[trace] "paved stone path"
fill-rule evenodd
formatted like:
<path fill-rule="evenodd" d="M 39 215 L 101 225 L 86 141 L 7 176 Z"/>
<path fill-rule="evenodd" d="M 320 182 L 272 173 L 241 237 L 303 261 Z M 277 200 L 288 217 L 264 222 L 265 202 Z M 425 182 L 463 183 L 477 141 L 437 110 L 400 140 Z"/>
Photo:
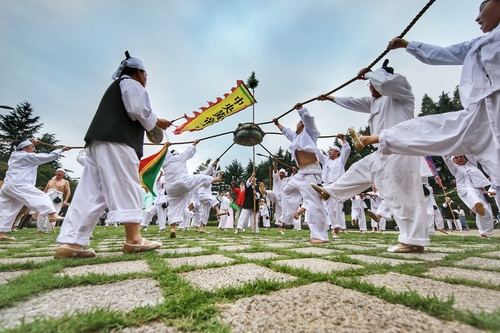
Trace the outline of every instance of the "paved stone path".
<path fill-rule="evenodd" d="M 470 244 L 455 236 L 435 236 L 431 247 L 423 254 L 389 254 L 384 250 L 395 241 L 379 234 L 350 237 L 346 234 L 326 245 L 313 246 L 308 243 L 308 231 L 295 233 L 293 239 L 277 237 L 275 229 L 255 235 L 247 234 L 229 235 L 214 230 L 209 234 L 181 233 L 176 240 L 166 239 L 151 233 L 150 238 L 164 241 L 164 245 L 155 255 L 141 256 L 123 256 L 120 251 L 123 238 L 111 237 L 92 242 L 92 246 L 97 249 L 99 259 L 54 261 L 52 257 L 56 245 L 47 241 L 42 248 L 37 248 L 35 235 L 24 235 L 12 243 L 0 243 L 0 288 L 18 288 L 23 278 L 36 275 L 47 263 L 58 262 L 64 267 L 55 269 L 53 277 L 73 282 L 73 286 L 47 290 L 16 301 L 12 306 L 0 308 L 0 322 L 3 327 L 10 328 L 42 318 L 57 318 L 98 309 L 125 312 L 169 301 L 158 280 L 157 270 L 152 268 L 148 258 L 160 258 L 166 269 L 175 269 L 178 277 L 200 292 L 213 292 L 230 288 L 237 289 L 259 281 L 271 281 L 281 286 L 276 291 L 239 298 L 235 301 L 216 304 L 220 310 L 219 321 L 229 326 L 233 332 L 473 332 L 480 330 L 457 321 L 446 321 L 399 304 L 395 304 L 349 287 L 349 283 L 365 284 L 377 288 L 385 288 L 396 295 L 413 291 L 423 297 L 434 297 L 442 301 L 454 298 L 453 308 L 462 311 L 491 313 L 500 310 L 500 242 L 494 241 Z M 130 333 L 147 332 L 182 332 L 177 328 L 160 321 L 154 321 L 143 325 L 114 331 Z M 329 280 L 304 284 L 301 279 L 304 273 L 330 276 Z M 407 274 L 405 270 L 388 271 L 400 267 L 421 267 L 423 273 L 418 276 Z M 74 282 L 83 277 L 98 282 L 79 285 Z"/>

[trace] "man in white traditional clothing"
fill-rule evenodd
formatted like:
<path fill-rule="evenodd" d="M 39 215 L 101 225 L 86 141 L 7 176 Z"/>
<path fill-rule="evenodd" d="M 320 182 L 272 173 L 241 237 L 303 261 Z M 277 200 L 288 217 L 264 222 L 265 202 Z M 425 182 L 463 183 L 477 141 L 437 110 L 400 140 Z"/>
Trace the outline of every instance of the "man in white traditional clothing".
<path fill-rule="evenodd" d="M 71 195 L 71 191 L 70 186 L 68 181 L 63 178 L 65 174 L 65 170 L 62 168 L 58 168 L 55 173 L 55 177 L 49 181 L 43 191 L 48 194 L 52 201 L 54 206 L 55 210 L 58 214 L 62 207 L 66 206 L 69 199 Z M 39 215 L 38 214 L 37 221 L 37 227 L 39 231 L 42 230 L 44 225 L 47 219 Z"/>
<path fill-rule="evenodd" d="M 318 150 L 318 155 L 319 161 L 322 165 L 323 172 L 322 173 L 322 183 L 324 187 L 335 182 L 345 173 L 345 166 L 350 155 L 351 149 L 349 144 L 345 138 L 344 134 L 338 134 L 336 137 L 342 141 L 342 148 L 341 148 L 334 144 L 328 151 L 328 159 L 323 153 Z M 343 204 L 330 197 L 325 203 L 326 210 L 328 217 L 328 223 L 332 229 L 332 234 L 333 238 L 339 238 L 339 230 L 345 230 L 346 228 L 345 215 L 343 211 Z"/>
<path fill-rule="evenodd" d="M 310 231 L 310 241 L 313 244 L 329 243 L 327 220 L 324 204 L 314 191 L 310 186 L 311 183 L 317 184 L 321 184 L 321 177 L 322 171 L 317 157 L 318 153 L 317 140 L 320 134 L 315 123 L 314 117 L 310 115 L 308 110 L 299 103 L 294 106 L 301 119 L 298 123 L 295 131 L 285 127 L 275 118 L 273 121 L 287 139 L 291 141 L 289 148 L 293 161 L 295 160 L 299 168 L 299 172 L 290 179 L 283 189 L 282 195 L 283 201 L 283 212 L 282 223 L 292 225 L 294 220 L 294 216 L 300 207 L 301 202 L 303 202 L 302 208 L 307 209 L 309 218 L 308 223 Z"/>
<path fill-rule="evenodd" d="M 229 192 L 224 192 L 220 197 L 220 214 L 221 212 L 219 228 L 224 231 L 228 231 L 226 224 L 229 215 L 230 205 L 232 201 L 231 197 Z"/>
<path fill-rule="evenodd" d="M 202 187 L 209 187 L 214 183 L 222 182 L 222 174 L 215 178 L 209 175 L 190 175 L 187 169 L 186 162 L 196 154 L 196 146 L 200 140 L 194 140 L 193 144 L 183 152 L 179 152 L 175 150 L 167 152 L 163 164 L 163 168 L 165 175 L 166 190 L 169 196 L 168 217 L 168 223 L 170 226 L 170 238 L 176 238 L 176 225 L 182 224 L 184 220 L 185 210 L 188 207 L 191 191 L 197 191 Z M 168 146 L 171 144 L 167 142 L 164 144 Z"/>
<path fill-rule="evenodd" d="M 282 228 L 283 224 L 281 220 L 282 214 L 282 190 L 286 182 L 283 181 L 287 175 L 287 173 L 283 168 L 278 171 L 277 166 L 277 158 L 274 158 L 273 165 L 273 179 L 272 190 L 266 190 L 263 182 L 260 182 L 259 187 L 261 194 L 269 199 L 275 203 L 275 208 L 274 217 L 275 223 L 278 227 L 278 232 L 283 234 Z"/>
<path fill-rule="evenodd" d="M 214 208 L 218 217 L 221 213 L 219 207 L 219 202 L 217 198 L 212 193 L 212 183 L 208 187 L 203 186 L 198 189 L 198 197 L 199 205 L 196 210 L 195 217 L 195 225 L 196 231 L 204 233 L 206 232 L 206 226 L 208 223 L 211 208 Z M 222 173 L 216 170 L 219 159 L 220 158 L 216 158 L 213 163 L 204 170 L 199 172 L 201 174 L 208 175 L 214 178 L 222 179 Z"/>
<path fill-rule="evenodd" d="M 5 176 L 4 183 L 0 190 L 0 241 L 11 241 L 16 238 L 4 236 L 6 232 L 10 232 L 15 219 L 22 207 L 25 206 L 34 211 L 44 220 L 48 217 L 51 224 L 64 218 L 58 216 L 52 201 L 48 195 L 35 187 L 37 174 L 38 165 L 44 164 L 55 160 L 59 158 L 62 152 L 72 149 L 67 146 L 61 149 L 57 149 L 49 153 L 35 153 L 35 145 L 39 144 L 40 140 L 24 140 L 15 143 L 15 149 L 9 159 L 8 164 L 8 169 Z"/>
<path fill-rule="evenodd" d="M 112 76 L 113 82 L 103 96 L 85 137 L 86 145 L 86 161 L 82 176 L 67 213 L 57 241 L 60 245 L 55 254 L 54 258 L 95 257 L 95 252 L 91 249 L 85 249 L 89 244 L 90 235 L 105 208 L 110 209 L 106 220 L 124 224 L 126 236 L 123 253 L 135 253 L 153 250 L 160 247 L 162 243 L 150 241 L 142 237 L 139 230 L 142 217 L 141 183 L 139 177 L 139 163 L 143 153 L 144 132 L 152 130 L 155 125 L 164 130 L 171 125 L 170 121 L 160 118 L 153 112 L 146 89 L 147 73 L 141 60 L 129 56 L 127 51 L 126 57 Z"/>
<path fill-rule="evenodd" d="M 148 208 L 143 216 L 141 224 L 141 230 L 147 231 L 147 228 L 155 215 L 157 215 L 157 221 L 159 229 L 159 232 L 164 232 L 166 224 L 167 216 L 167 212 L 168 196 L 166 190 L 165 181 L 163 175 L 163 171 L 161 171 L 156 181 L 156 187 L 157 195 L 153 205 L 149 209 Z"/>
<path fill-rule="evenodd" d="M 370 202 L 370 209 L 367 210 L 367 214 L 370 216 L 371 220 L 372 232 L 374 227 L 379 229 L 380 233 L 384 233 L 386 229 L 386 219 L 379 214 L 377 215 L 378 210 L 380 206 L 381 206 L 383 202 L 383 198 L 382 198 L 380 193 L 377 189 L 375 185 L 372 185 L 372 191 L 367 192 L 366 194 L 369 198 Z"/>
<path fill-rule="evenodd" d="M 457 193 L 462 200 L 476 215 L 476 223 L 481 238 L 487 239 L 493 232 L 493 215 L 491 205 L 485 198 L 486 192 L 485 188 L 490 185 L 490 181 L 485 176 L 477 167 L 477 161 L 475 155 L 458 155 L 456 156 L 446 156 L 443 158 L 450 171 L 456 177 Z M 462 231 L 462 225 L 459 230 Z M 457 219 L 459 215 L 457 212 Z"/>
<path fill-rule="evenodd" d="M 479 14 L 476 19 L 485 35 L 462 43 L 444 47 L 414 41 L 410 42 L 400 38 L 395 38 L 388 44 L 388 49 L 405 48 L 407 52 L 426 64 L 435 65 L 462 65 L 462 70 L 459 88 L 461 102 L 465 109 L 461 111 L 451 112 L 415 118 L 384 130 L 375 135 L 359 137 L 360 145 L 379 143 L 382 154 L 427 155 L 439 156 L 476 154 L 480 163 L 489 170 L 492 179 L 500 180 L 500 131 L 498 127 L 500 120 L 500 38 L 500 0 L 481 1 Z"/>
<path fill-rule="evenodd" d="M 386 251 L 395 253 L 424 252 L 424 246 L 429 245 L 428 226 L 424 199 L 419 170 L 420 164 L 419 157 L 396 155 L 382 155 L 380 151 L 376 151 L 351 166 L 347 172 L 336 182 L 323 188 L 313 185 L 324 199 L 331 195 L 338 201 L 342 202 L 369 188 L 372 184 L 376 184 L 383 196 L 384 202 L 392 212 L 400 231 L 398 245 L 389 247 Z M 328 100 L 350 110 L 369 114 L 368 124 L 372 133 L 379 133 L 382 129 L 391 127 L 403 121 L 414 117 L 414 96 L 410 85 L 405 77 L 394 72 L 392 68 L 387 66 L 387 59 L 381 68 L 373 71 L 367 68 L 362 69 L 358 74 L 359 79 L 368 80 L 371 96 L 359 98 L 330 96 L 320 95 L 317 100 Z M 357 135 L 354 130 L 350 129 L 351 136 L 355 139 Z"/>

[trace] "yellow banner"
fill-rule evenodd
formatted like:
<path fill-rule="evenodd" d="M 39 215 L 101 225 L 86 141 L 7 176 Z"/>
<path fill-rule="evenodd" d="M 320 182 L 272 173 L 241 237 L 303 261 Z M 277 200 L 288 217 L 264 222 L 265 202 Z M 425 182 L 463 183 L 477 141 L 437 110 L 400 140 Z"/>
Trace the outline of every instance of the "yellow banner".
<path fill-rule="evenodd" d="M 200 108 L 201 112 L 193 111 L 195 117 L 187 117 L 187 122 L 175 128 L 174 134 L 179 134 L 185 131 L 198 131 L 221 121 L 227 117 L 236 113 L 252 105 L 256 102 L 243 81 L 239 80 L 237 82 L 237 86 L 230 90 L 233 92 L 224 94 L 224 98 L 217 98 L 217 102 L 208 102 L 209 106 Z"/>

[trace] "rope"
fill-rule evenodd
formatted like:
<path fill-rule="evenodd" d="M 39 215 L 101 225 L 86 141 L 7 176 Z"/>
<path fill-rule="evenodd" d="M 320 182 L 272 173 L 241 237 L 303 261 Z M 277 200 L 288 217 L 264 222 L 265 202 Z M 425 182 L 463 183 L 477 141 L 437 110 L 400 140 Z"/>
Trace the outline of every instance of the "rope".
<path fill-rule="evenodd" d="M 266 148 L 261 144 L 259 144 L 268 154 L 274 158 L 276 158 L 277 162 L 280 163 L 280 164 L 290 168 L 297 168 L 297 167 L 289 165 L 281 161 L 275 156 Z"/>
<path fill-rule="evenodd" d="M 223 156 L 232 148 L 235 143 L 233 142 L 218 158 L 219 159 L 223 157 L 221 156 Z"/>
<path fill-rule="evenodd" d="M 428 9 L 436 0 L 430 0 L 415 17 L 410 23 L 403 31 L 397 38 L 403 38 L 406 34 L 414 25 Z M 356 76 L 343 84 L 332 90 L 323 95 L 330 95 L 339 90 L 345 87 L 360 78 Z M 390 50 L 386 49 L 366 68 L 370 69 L 384 57 Z M 292 108 L 275 119 L 280 119 L 291 112 L 296 108 Z M 307 104 L 318 99 L 315 97 L 301 103 L 303 105 Z M 268 122 L 262 122 L 255 125 L 260 125 L 273 123 L 273 121 L 266 121 Z"/>

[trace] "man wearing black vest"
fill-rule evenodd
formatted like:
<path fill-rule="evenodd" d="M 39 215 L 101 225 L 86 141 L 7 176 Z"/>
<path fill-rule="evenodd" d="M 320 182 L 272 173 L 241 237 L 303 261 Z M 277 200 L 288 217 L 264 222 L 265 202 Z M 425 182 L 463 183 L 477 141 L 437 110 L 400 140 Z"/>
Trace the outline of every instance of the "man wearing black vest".
<path fill-rule="evenodd" d="M 89 244 L 90 235 L 105 208 L 109 208 L 107 219 L 112 222 L 125 224 L 126 240 L 123 250 L 124 253 L 134 253 L 148 251 L 161 247 L 161 243 L 149 241 L 141 237 L 139 226 L 142 216 L 142 208 L 141 185 L 138 172 L 140 159 L 143 154 L 144 130 L 150 131 L 156 126 L 165 129 L 172 125 L 170 121 L 158 117 L 152 110 L 146 89 L 147 73 L 141 60 L 129 56 L 126 51 L 127 59 L 123 60 L 112 77 L 114 81 L 105 92 L 85 137 L 87 157 L 83 172 L 57 241 L 61 245 L 55 253 L 54 258 L 79 257 L 95 257 L 95 252 L 91 249 L 85 249 Z"/>
<path fill-rule="evenodd" d="M 237 227 L 234 232 L 237 233 L 244 230 L 245 225 L 251 227 L 254 232 L 259 232 L 258 228 L 258 224 L 255 225 L 255 229 L 254 231 L 255 211 L 255 207 L 258 207 L 258 203 L 256 203 L 256 199 L 260 199 L 260 194 L 256 190 L 256 178 L 254 172 L 248 180 L 247 179 L 243 204 L 241 213 L 237 223 Z"/>

